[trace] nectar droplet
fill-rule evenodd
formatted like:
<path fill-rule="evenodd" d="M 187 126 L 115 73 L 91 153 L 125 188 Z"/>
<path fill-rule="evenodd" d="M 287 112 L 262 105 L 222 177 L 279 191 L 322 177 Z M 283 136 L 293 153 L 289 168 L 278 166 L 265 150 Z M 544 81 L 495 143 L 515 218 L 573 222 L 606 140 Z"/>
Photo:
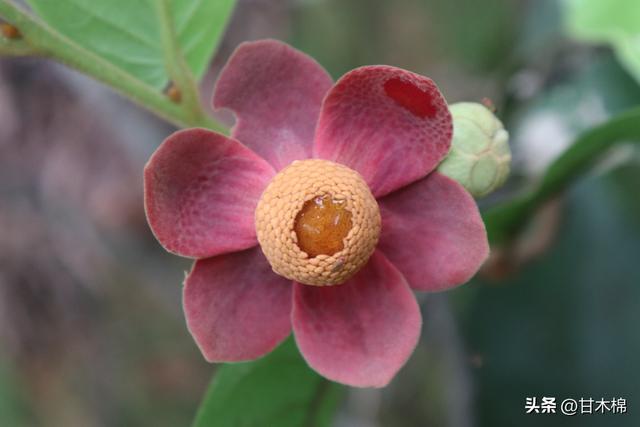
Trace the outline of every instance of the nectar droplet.
<path fill-rule="evenodd" d="M 315 197 L 304 204 L 295 219 L 294 230 L 298 239 L 298 247 L 312 258 L 322 254 L 327 255 L 333 255 L 344 248 L 344 240 L 352 226 L 351 213 L 344 207 L 344 201 L 336 199 L 328 195 Z"/>

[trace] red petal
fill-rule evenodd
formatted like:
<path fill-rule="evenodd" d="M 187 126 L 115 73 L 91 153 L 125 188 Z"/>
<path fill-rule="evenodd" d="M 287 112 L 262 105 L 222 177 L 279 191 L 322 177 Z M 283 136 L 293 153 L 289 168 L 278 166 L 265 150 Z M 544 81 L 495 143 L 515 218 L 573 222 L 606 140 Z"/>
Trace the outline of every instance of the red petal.
<path fill-rule="evenodd" d="M 274 174 L 273 168 L 249 149 L 236 141 L 203 129 L 190 129 L 177 132 L 167 138 L 152 156 L 145 168 L 144 176 L 145 198 L 145 208 L 149 224 L 160 243 L 169 251 L 183 256 L 201 258 L 248 248 L 256 244 L 254 221 L 254 211 L 261 193 Z"/>
<path fill-rule="evenodd" d="M 467 282 L 477 271 L 488 255 L 489 249 L 486 232 L 475 201 L 461 185 L 437 172 L 433 172 L 426 178 L 379 200 L 382 219 L 382 230 L 378 247 L 400 270 L 413 289 L 428 291 L 440 291 Z"/>
<path fill-rule="evenodd" d="M 421 327 L 421 315 L 415 298 L 401 274 L 381 253 L 376 252 L 365 267 L 347 282 L 341 285 L 328 287 L 317 287 L 295 284 L 292 320 L 296 340 L 304 357 L 311 367 L 322 375 L 332 380 L 356 387 L 381 387 L 386 385 L 404 364 L 417 344 Z"/>
<path fill-rule="evenodd" d="M 365 179 L 376 197 L 382 196 L 423 177 L 433 170 L 449 151 L 452 133 L 452 120 L 446 102 L 431 79 L 403 70 L 387 66 L 368 66 L 356 69 L 343 76 L 330 91 L 325 99 L 316 132 L 314 154 L 318 157 L 342 163 L 359 172 Z"/>
<path fill-rule="evenodd" d="M 205 358 L 211 362 L 240 361 L 254 359 L 268 353 L 287 337 L 291 329 L 290 322 L 292 283 L 272 272 L 259 247 L 248 250 L 197 261 L 186 280 L 183 295 L 183 302 L 188 327 Z"/>
<path fill-rule="evenodd" d="M 278 170 L 297 159 L 304 159 L 311 156 L 313 136 L 322 100 L 332 84 L 331 78 L 321 66 L 311 58 L 283 43 L 273 40 L 264 40 L 244 43 L 238 47 L 223 70 L 215 88 L 213 102 L 214 108 L 228 108 L 236 114 L 237 122 L 232 135 L 267 160 Z"/>

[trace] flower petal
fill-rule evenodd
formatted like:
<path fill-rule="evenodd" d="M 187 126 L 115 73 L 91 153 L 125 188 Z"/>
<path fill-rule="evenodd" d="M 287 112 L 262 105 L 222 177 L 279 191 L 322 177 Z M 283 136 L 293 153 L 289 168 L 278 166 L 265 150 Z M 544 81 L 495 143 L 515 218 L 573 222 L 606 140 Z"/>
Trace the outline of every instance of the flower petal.
<path fill-rule="evenodd" d="M 287 337 L 291 329 L 290 319 L 292 286 L 292 282 L 273 273 L 259 247 L 248 250 L 196 261 L 192 270 L 185 282 L 183 293 L 183 303 L 188 327 L 205 358 L 210 362 L 237 361 L 254 359 L 268 353 Z"/>
<path fill-rule="evenodd" d="M 400 272 L 379 252 L 375 252 L 368 264 L 349 281 L 341 285 L 326 287 L 315 287 L 295 283 L 292 321 L 296 340 L 305 359 L 313 369 L 331 380 L 358 387 L 384 387 L 404 364 L 417 344 L 421 327 L 421 315 L 414 296 Z"/>
<path fill-rule="evenodd" d="M 489 249 L 485 228 L 476 204 L 472 197 L 460 184 L 437 172 L 434 172 L 427 177 L 409 186 L 378 200 L 382 218 L 382 229 L 378 248 L 398 267 L 413 289 L 427 291 L 440 291 L 465 283 L 475 274 L 488 255 Z"/>
<path fill-rule="evenodd" d="M 237 120 L 232 135 L 267 160 L 278 170 L 297 159 L 305 159 L 311 156 L 313 136 L 322 100 L 332 84 L 331 78 L 316 61 L 299 51 L 281 42 L 273 40 L 242 43 L 235 51 L 222 71 L 214 92 L 213 103 L 214 108 L 228 108 L 235 113 Z"/>
<path fill-rule="evenodd" d="M 145 206 L 148 221 L 155 236 L 168 251 L 184 256 L 202 258 L 252 247 L 257 243 L 254 224 L 254 211 L 261 193 L 275 173 L 272 167 L 253 152 L 236 141 L 205 129 L 189 129 L 174 133 L 166 139 L 153 155 L 144 170 Z"/>
<path fill-rule="evenodd" d="M 338 162 L 358 171 L 366 180 L 375 196 L 379 197 L 421 178 L 433 170 L 449 151 L 452 137 L 452 120 L 445 100 L 432 80 L 405 70 L 388 66 L 367 66 L 353 70 L 342 77 L 330 91 L 324 101 L 315 137 L 314 156 Z"/>

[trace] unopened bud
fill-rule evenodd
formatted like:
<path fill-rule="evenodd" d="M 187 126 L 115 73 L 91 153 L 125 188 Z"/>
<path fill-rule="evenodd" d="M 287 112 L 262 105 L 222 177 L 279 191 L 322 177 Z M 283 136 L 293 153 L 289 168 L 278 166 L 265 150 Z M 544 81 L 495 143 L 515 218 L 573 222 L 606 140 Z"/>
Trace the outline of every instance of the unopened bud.
<path fill-rule="evenodd" d="M 501 122 L 488 108 L 481 104 L 464 102 L 455 104 L 449 106 L 453 121 L 453 137 L 451 151 L 438 168 L 439 172 L 457 181 L 462 185 L 475 197 L 482 197 L 492 192 L 504 183 L 509 173 L 511 158 L 511 154 L 508 142 L 508 133 Z"/>

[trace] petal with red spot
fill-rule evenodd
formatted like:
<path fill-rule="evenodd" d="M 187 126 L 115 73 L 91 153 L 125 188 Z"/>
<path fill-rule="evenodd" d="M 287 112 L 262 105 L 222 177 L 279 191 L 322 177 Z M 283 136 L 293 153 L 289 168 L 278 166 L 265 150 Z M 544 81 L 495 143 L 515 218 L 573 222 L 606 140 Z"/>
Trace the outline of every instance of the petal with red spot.
<path fill-rule="evenodd" d="M 385 195 L 425 176 L 434 169 L 449 151 L 452 137 L 452 120 L 445 100 L 432 80 L 405 70 L 388 66 L 366 66 L 354 70 L 343 76 L 329 92 L 324 101 L 316 133 L 314 151 L 315 156 L 343 164 L 359 172 L 365 178 L 376 198 Z"/>

